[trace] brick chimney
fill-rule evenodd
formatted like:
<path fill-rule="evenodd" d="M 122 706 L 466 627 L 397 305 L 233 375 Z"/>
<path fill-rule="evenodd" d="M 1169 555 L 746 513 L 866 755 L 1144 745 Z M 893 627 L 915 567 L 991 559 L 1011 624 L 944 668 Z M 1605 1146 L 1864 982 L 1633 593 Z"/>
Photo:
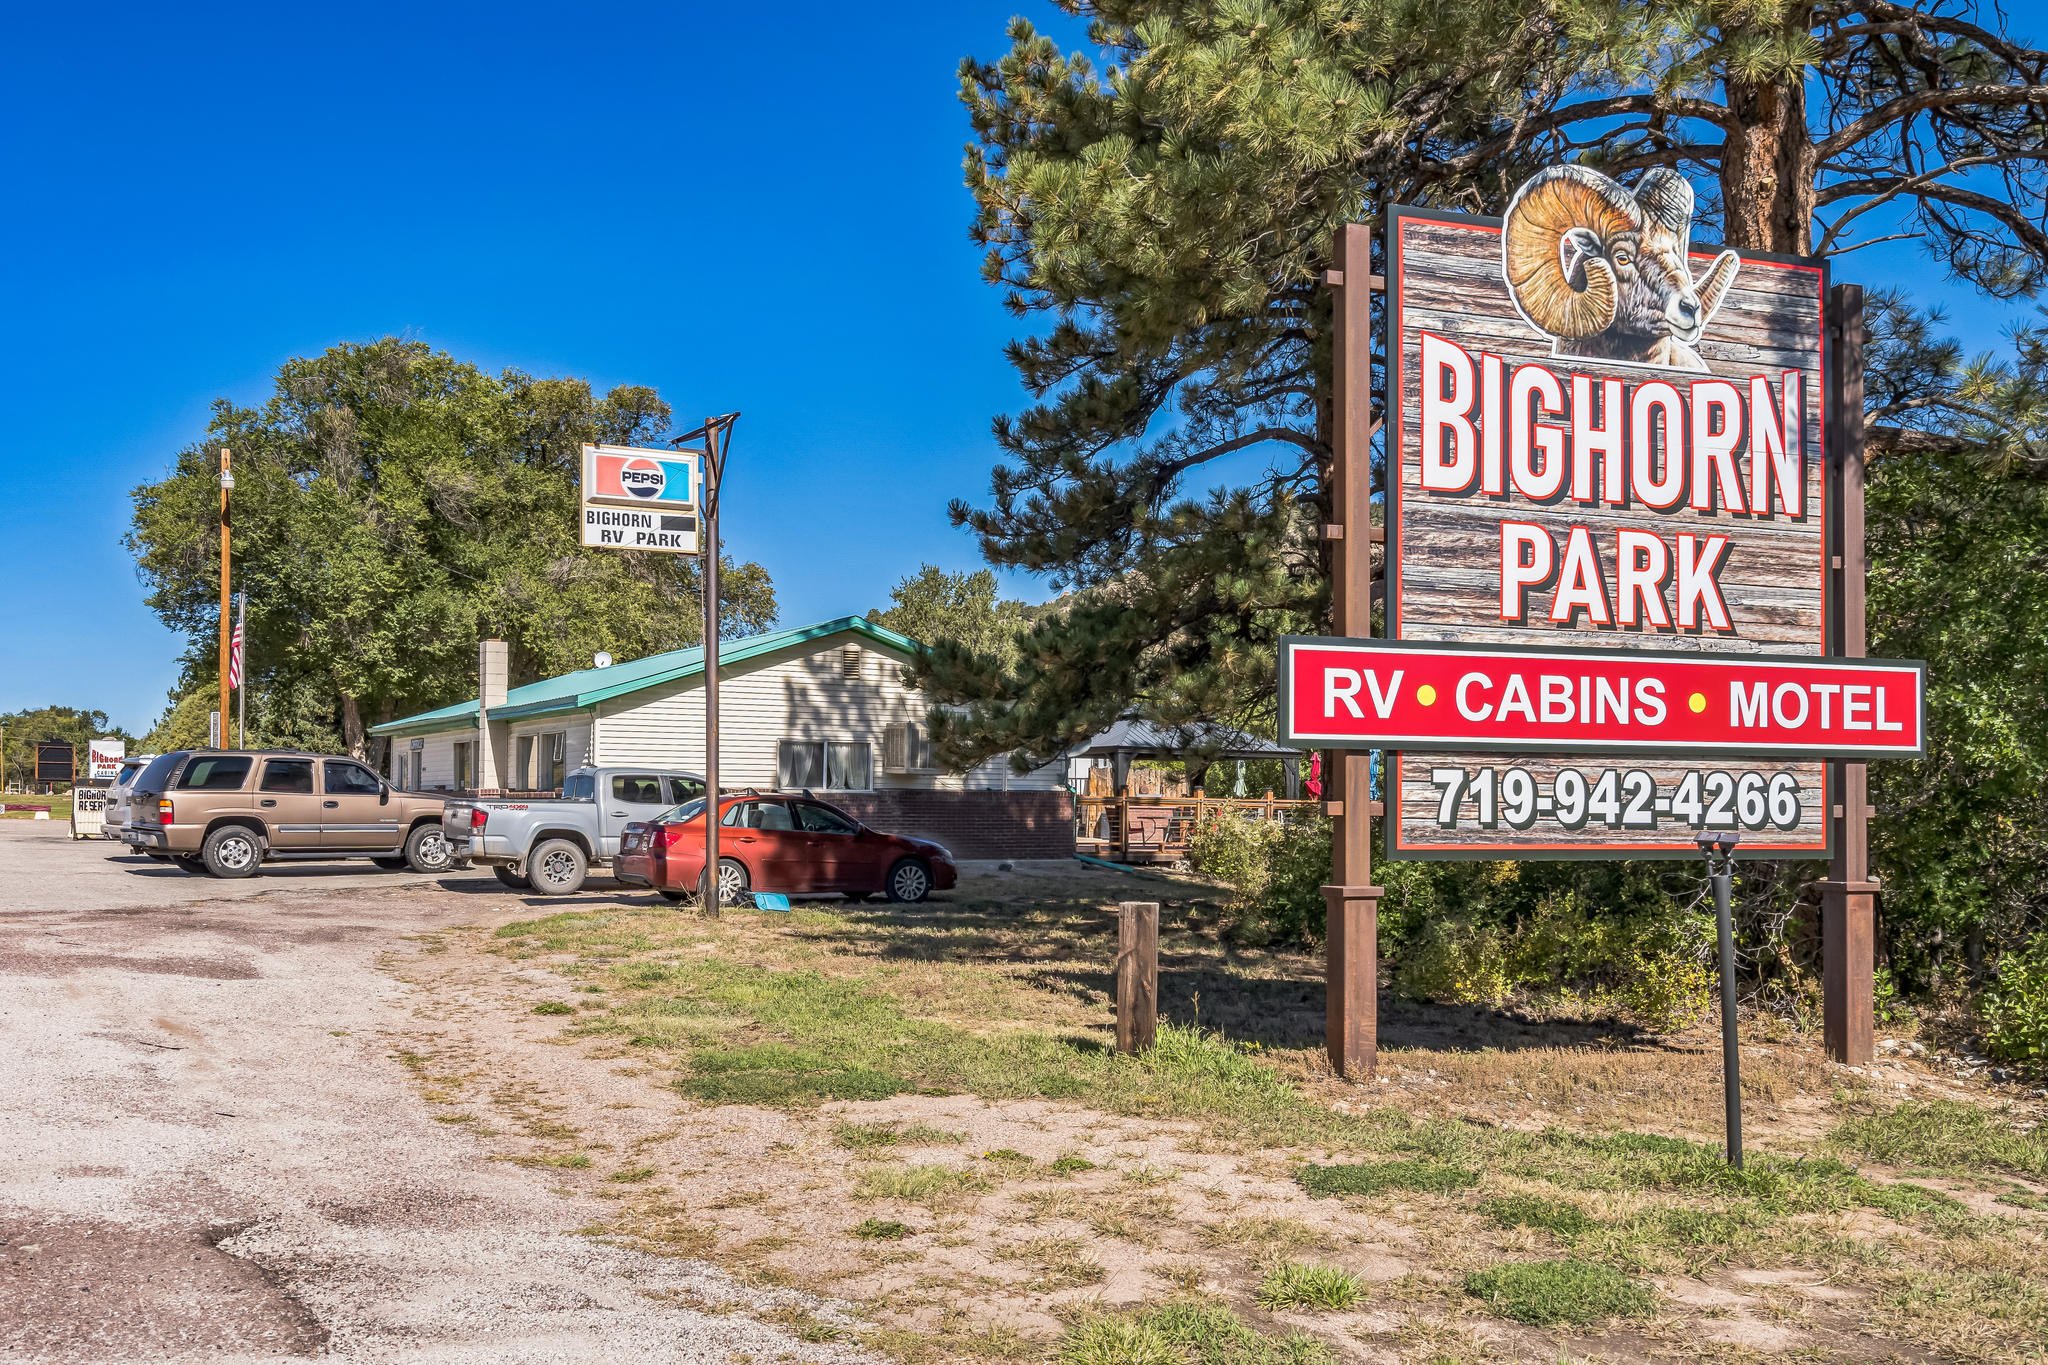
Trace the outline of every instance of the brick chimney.
<path fill-rule="evenodd" d="M 497 639 L 486 639 L 479 644 L 479 695 L 477 783 L 480 790 L 502 790 L 500 754 L 503 725 L 492 725 L 490 717 L 494 710 L 504 705 L 507 698 L 509 678 L 509 654 L 507 642 Z"/>

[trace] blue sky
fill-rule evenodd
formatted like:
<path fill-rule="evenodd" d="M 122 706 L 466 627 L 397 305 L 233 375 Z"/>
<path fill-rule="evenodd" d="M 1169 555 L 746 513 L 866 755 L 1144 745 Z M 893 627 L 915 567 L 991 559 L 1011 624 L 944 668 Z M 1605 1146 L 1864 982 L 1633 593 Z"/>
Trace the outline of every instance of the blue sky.
<path fill-rule="evenodd" d="M 725 530 L 733 553 L 769 567 L 788 624 L 886 606 L 888 587 L 926 560 L 957 569 L 979 564 L 973 541 L 948 525 L 946 500 L 984 495 L 993 455 L 987 421 L 1022 398 L 1000 349 L 1017 327 L 979 277 L 959 163 L 968 131 L 954 92 L 960 56 L 1000 53 L 1011 13 L 1057 20 L 1039 0 L 927 0 L 927 4 L 178 6 L 32 7 L 13 16 L 0 84 L 0 166 L 10 205 L 0 217 L 0 711 L 50 703 L 99 707 L 134 731 L 148 728 L 175 679 L 180 640 L 154 621 L 123 546 L 130 488 L 160 476 L 178 449 L 202 435 L 211 399 L 260 400 L 279 362 L 342 341 L 402 333 L 483 365 L 657 386 L 683 416 L 741 408 L 729 477 Z M 1843 263 L 1839 279 L 1915 265 L 1874 251 Z M 2006 309 L 1964 318 L 1988 342 Z"/>

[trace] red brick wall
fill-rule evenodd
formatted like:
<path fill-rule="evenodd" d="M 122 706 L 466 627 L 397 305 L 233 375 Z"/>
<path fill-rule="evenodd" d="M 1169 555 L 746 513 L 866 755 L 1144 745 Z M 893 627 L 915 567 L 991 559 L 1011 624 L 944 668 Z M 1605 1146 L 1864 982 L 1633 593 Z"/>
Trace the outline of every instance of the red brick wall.
<path fill-rule="evenodd" d="M 972 859 L 1049 859 L 1073 857 L 1075 850 L 1072 799 L 1067 791 L 955 792 L 908 789 L 881 789 L 870 792 L 829 791 L 817 794 L 875 829 L 895 834 L 932 839 L 946 846 L 956 857 Z"/>

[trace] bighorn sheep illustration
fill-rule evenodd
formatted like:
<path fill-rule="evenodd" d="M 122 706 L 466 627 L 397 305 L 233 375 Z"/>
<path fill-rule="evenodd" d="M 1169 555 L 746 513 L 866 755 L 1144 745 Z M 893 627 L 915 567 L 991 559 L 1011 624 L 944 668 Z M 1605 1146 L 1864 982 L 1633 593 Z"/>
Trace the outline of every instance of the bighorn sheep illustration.
<path fill-rule="evenodd" d="M 1530 324 L 1554 338 L 1557 353 L 1703 372 L 1708 368 L 1694 347 L 1734 282 L 1740 263 L 1735 251 L 1723 251 L 1696 282 L 1691 275 L 1688 252 L 1695 197 L 1691 185 L 1677 172 L 1657 167 L 1644 175 L 1633 195 L 1616 182 L 1582 165 L 1548 167 L 1523 184 L 1508 208 L 1502 237 L 1504 274 L 1517 309 Z"/>

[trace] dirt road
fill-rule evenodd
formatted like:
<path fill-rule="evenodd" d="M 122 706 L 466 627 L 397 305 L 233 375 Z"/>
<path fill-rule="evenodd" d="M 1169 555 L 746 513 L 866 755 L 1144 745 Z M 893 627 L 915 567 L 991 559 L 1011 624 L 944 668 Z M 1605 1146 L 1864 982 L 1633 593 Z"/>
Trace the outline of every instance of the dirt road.
<path fill-rule="evenodd" d="M 577 1235 L 598 1211 L 540 1171 L 492 1163 L 478 1137 L 432 1120 L 394 1053 L 406 1019 L 405 987 L 377 969 L 378 955 L 407 935 L 461 924 L 504 893 L 490 877 L 421 878 L 348 864 L 291 866 L 247 882 L 217 882 L 68 840 L 61 824 L 0 822 L 0 1223 L 0 1356 L 55 1361 L 327 1359 L 490 1362 L 824 1360 L 852 1358 L 747 1316 L 787 1293 L 760 1294 L 695 1261 L 647 1256 Z"/>

